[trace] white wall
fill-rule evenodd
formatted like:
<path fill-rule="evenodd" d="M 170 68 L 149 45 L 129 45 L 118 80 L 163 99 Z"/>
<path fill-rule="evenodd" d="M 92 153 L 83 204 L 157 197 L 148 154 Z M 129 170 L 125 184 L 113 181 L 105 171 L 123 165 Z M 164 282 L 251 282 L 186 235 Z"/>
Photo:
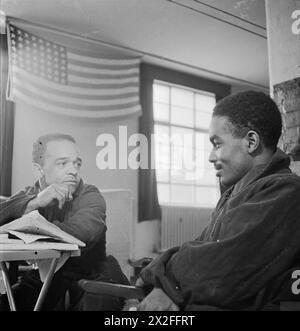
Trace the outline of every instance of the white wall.
<path fill-rule="evenodd" d="M 231 94 L 233 94 L 241 92 L 248 90 L 251 90 L 263 92 L 267 94 L 269 93 L 269 91 L 268 89 L 264 89 L 259 87 L 255 87 L 246 85 L 232 85 L 231 88 Z"/>

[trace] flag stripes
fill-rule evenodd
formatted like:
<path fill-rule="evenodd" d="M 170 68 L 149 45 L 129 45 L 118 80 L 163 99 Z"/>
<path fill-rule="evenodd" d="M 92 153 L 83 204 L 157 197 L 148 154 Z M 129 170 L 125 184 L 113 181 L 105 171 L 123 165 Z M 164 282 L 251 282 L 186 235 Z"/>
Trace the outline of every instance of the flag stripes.
<path fill-rule="evenodd" d="M 139 58 L 118 59 L 114 58 L 101 58 L 92 53 L 88 54 L 84 51 L 68 48 L 54 43 L 26 32 L 15 26 L 9 25 L 10 69 L 10 89 L 9 100 L 17 100 L 19 99 L 33 106 L 67 115 L 85 117 L 111 117 L 135 114 L 140 114 L 141 110 L 139 96 Z"/>

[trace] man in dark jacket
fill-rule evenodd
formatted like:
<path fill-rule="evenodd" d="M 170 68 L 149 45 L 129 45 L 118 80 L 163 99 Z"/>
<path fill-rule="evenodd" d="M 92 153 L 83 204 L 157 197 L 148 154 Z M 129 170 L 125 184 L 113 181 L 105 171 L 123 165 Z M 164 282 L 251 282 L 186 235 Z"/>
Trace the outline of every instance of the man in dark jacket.
<path fill-rule="evenodd" d="M 106 205 L 104 199 L 99 191 L 95 186 L 84 184 L 80 176 L 80 169 L 82 161 L 74 138 L 68 135 L 60 134 L 49 134 L 39 138 L 33 146 L 33 162 L 39 174 L 39 179 L 34 187 L 28 187 L 0 204 L 0 225 L 4 224 L 34 210 L 38 210 L 41 215 L 64 231 L 83 241 L 87 246 L 81 250 L 81 256 L 69 259 L 55 275 L 45 301 L 43 308 L 47 310 L 59 309 L 59 303 L 64 298 L 67 288 L 74 294 L 75 289 L 75 300 L 82 294 L 76 286 L 76 281 L 82 278 L 95 279 L 102 273 L 107 275 L 106 242 Z M 25 274 L 15 292 L 15 298 L 18 310 L 29 310 L 33 307 L 42 285 L 38 274 L 35 270 Z M 110 276 L 120 282 L 125 277 L 117 266 L 117 272 Z M 116 302 L 107 303 L 107 310 L 113 309 Z"/>
<path fill-rule="evenodd" d="M 290 158 L 277 147 L 282 127 L 281 115 L 273 100 L 262 92 L 246 91 L 225 98 L 218 103 L 214 109 L 209 132 L 210 140 L 213 146 L 209 159 L 214 166 L 222 186 L 226 188 L 211 216 L 211 222 L 199 238 L 168 250 L 156 259 L 143 270 L 136 284 L 152 290 L 139 305 L 139 310 L 239 310 L 280 309 L 285 302 L 300 300 L 292 292 L 292 274 L 300 262 L 300 179 L 289 170 Z"/>

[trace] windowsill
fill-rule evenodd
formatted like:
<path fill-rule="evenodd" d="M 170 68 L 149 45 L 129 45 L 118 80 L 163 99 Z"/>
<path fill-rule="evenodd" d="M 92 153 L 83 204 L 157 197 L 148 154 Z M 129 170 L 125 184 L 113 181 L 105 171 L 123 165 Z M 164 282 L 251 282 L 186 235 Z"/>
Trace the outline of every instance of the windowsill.
<path fill-rule="evenodd" d="M 160 203 L 160 206 L 163 207 L 175 207 L 179 208 L 196 209 L 214 209 L 215 207 L 215 205 L 196 205 L 192 204 L 188 205 L 189 204 L 172 203 Z"/>

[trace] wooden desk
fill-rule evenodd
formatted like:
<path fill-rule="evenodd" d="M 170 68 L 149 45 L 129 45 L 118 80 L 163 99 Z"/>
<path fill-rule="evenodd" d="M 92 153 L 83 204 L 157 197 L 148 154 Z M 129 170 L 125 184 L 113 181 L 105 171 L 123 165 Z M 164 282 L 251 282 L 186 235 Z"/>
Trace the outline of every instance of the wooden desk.
<path fill-rule="evenodd" d="M 11 251 L 5 250 L 0 250 L 0 265 L 6 290 L 10 308 L 12 311 L 16 311 L 16 306 L 14 300 L 10 282 L 7 267 L 6 262 L 16 261 L 31 260 L 51 259 L 51 265 L 47 274 L 46 278 L 44 282 L 35 306 L 33 311 L 36 311 L 40 309 L 47 293 L 48 289 L 50 285 L 55 272 L 57 264 L 62 255 L 65 251 L 51 250 L 28 250 L 24 251 L 18 250 Z M 80 249 L 72 251 L 66 251 L 71 255 L 69 257 L 80 256 Z"/>

